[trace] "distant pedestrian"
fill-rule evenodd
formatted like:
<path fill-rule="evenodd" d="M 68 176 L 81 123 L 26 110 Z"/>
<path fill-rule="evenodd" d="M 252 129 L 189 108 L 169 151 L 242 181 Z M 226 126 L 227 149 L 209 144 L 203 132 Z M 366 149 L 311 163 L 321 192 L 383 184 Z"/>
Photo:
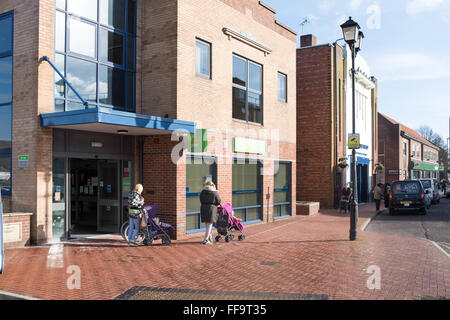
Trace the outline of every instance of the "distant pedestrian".
<path fill-rule="evenodd" d="M 386 210 L 388 208 L 389 208 L 390 195 L 391 187 L 389 183 L 386 183 L 385 187 L 384 196 L 384 202 Z"/>
<path fill-rule="evenodd" d="M 345 211 L 345 215 L 346 214 L 349 208 L 349 205 L 352 194 L 352 190 L 349 183 L 346 183 L 346 184 L 342 191 L 342 196 L 341 200 L 344 206 Z"/>
<path fill-rule="evenodd" d="M 380 208 L 381 199 L 383 198 L 383 194 L 382 185 L 380 182 L 374 189 L 373 194 L 374 192 L 374 199 L 376 203 L 376 211 L 379 212 Z"/>
<path fill-rule="evenodd" d="M 221 204 L 221 200 L 218 193 L 214 183 L 209 180 L 205 180 L 204 187 L 200 194 L 201 210 L 201 221 L 206 223 L 206 229 L 203 244 L 213 244 L 212 231 L 212 226 L 217 222 L 218 214 L 217 210 L 217 206 Z"/>
<path fill-rule="evenodd" d="M 128 237 L 128 246 L 137 246 L 135 240 L 140 228 L 140 221 L 142 217 L 142 209 L 144 204 L 144 200 L 142 196 L 143 188 L 142 184 L 137 184 L 134 191 L 129 194 L 128 203 L 129 228 Z"/>

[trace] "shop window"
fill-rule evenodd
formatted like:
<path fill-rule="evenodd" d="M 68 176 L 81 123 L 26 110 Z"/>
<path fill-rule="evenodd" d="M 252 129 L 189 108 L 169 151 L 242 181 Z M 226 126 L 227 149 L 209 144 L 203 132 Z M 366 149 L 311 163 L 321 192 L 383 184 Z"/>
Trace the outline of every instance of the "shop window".
<path fill-rule="evenodd" d="M 91 108 L 99 105 L 125 111 L 135 112 L 136 43 L 136 0 L 67 0 L 67 9 L 64 1 L 56 0 L 55 25 L 55 65 L 59 71 L 88 103 Z M 70 111 L 84 108 L 76 94 L 66 85 L 55 71 L 55 111 Z"/>
<path fill-rule="evenodd" d="M 201 222 L 200 209 L 201 204 L 200 201 L 200 194 L 204 186 L 204 182 L 208 179 L 216 183 L 216 168 L 214 158 L 196 157 L 188 157 L 186 164 L 186 232 L 196 232 L 205 228 L 205 223 Z"/>
<path fill-rule="evenodd" d="M 0 191 L 2 195 L 11 195 L 12 181 L 12 95 L 13 73 L 13 13 L 0 14 Z"/>
<path fill-rule="evenodd" d="M 242 219 L 243 222 L 253 222 L 262 220 L 262 206 L 261 185 L 262 181 L 260 172 L 261 168 L 261 164 L 259 161 L 246 159 L 247 160 L 235 159 L 232 168 L 232 203 L 235 214 L 238 218 Z"/>
<path fill-rule="evenodd" d="M 211 78 L 211 44 L 208 43 L 197 38 L 196 43 L 196 74 Z"/>
<path fill-rule="evenodd" d="M 262 124 L 262 94 L 263 87 L 262 66 L 241 57 L 233 55 L 233 77 L 232 81 L 233 89 L 233 118 L 244 121 Z"/>
<path fill-rule="evenodd" d="M 281 163 L 275 163 L 274 186 L 274 211 L 273 215 L 275 219 L 277 217 L 290 216 L 291 214 L 291 163 Z"/>

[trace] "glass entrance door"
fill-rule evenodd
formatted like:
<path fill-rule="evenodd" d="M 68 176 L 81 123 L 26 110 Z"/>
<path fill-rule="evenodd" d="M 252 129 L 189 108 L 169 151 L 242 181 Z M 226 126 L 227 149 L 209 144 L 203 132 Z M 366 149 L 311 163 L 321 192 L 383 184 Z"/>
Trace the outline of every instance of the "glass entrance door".
<path fill-rule="evenodd" d="M 120 162 L 117 160 L 98 160 L 98 199 L 97 232 L 109 232 L 114 233 L 119 232 L 120 226 L 120 187 L 119 183 L 120 169 Z"/>

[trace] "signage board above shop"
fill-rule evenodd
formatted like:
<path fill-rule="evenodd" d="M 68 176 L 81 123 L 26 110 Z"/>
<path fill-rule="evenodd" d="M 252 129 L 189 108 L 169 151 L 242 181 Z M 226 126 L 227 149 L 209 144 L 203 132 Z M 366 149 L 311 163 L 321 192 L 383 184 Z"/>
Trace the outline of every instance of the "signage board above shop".
<path fill-rule="evenodd" d="M 239 137 L 235 137 L 233 140 L 233 152 L 238 153 L 259 154 L 264 154 L 266 149 L 266 145 L 265 141 L 249 139 Z"/>

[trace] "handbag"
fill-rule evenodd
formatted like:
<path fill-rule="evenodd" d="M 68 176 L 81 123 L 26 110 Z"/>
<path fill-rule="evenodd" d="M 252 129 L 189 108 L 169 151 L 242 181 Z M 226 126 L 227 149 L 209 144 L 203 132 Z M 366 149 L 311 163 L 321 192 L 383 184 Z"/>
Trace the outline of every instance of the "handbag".
<path fill-rule="evenodd" d="M 140 222 L 140 227 L 141 231 L 142 229 L 146 229 L 147 225 L 146 219 L 145 215 L 142 215 Z"/>

